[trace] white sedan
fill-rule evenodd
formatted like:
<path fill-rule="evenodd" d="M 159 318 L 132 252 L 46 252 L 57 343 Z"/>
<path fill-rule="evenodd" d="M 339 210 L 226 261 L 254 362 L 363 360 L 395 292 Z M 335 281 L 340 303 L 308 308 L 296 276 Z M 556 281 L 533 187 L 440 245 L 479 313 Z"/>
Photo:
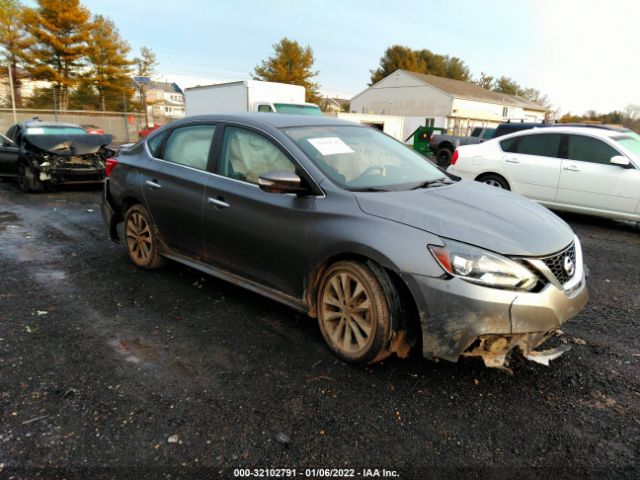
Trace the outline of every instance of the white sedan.
<path fill-rule="evenodd" d="M 463 178 L 475 180 L 497 187 L 508 189 L 535 200 L 550 208 L 625 220 L 640 221 L 640 136 L 628 130 L 611 130 L 602 128 L 554 126 L 523 131 L 479 144 L 459 147 L 454 153 L 448 172 Z"/>

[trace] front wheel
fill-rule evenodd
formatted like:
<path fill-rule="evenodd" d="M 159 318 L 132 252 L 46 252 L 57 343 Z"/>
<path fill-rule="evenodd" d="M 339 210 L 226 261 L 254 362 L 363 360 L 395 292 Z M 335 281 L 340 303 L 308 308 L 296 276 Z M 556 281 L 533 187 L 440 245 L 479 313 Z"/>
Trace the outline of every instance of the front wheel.
<path fill-rule="evenodd" d="M 340 261 L 329 267 L 322 277 L 318 294 L 318 321 L 324 340 L 333 352 L 341 359 L 351 363 L 362 364 L 382 360 L 390 354 L 387 341 L 390 337 L 391 319 L 389 300 L 375 274 L 364 264 L 352 261 Z"/>
<path fill-rule="evenodd" d="M 157 236 L 156 230 L 152 223 L 150 215 L 145 207 L 139 204 L 136 204 L 129 208 L 125 214 L 124 223 L 124 230 L 126 246 L 128 254 L 133 263 L 139 267 L 146 269 L 154 269 L 162 266 L 165 262 L 164 258 L 160 256 L 160 243 Z"/>
<path fill-rule="evenodd" d="M 18 182 L 20 187 L 22 191 L 26 193 L 33 192 L 41 192 L 44 190 L 44 186 L 42 182 L 37 178 L 38 173 L 35 169 L 31 167 L 27 167 L 23 164 L 18 164 Z"/>

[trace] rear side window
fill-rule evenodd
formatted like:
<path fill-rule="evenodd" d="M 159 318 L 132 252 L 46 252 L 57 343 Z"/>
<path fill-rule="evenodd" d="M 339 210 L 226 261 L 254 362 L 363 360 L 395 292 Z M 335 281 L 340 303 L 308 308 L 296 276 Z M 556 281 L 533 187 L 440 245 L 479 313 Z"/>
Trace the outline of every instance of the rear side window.
<path fill-rule="evenodd" d="M 488 139 L 493 138 L 494 132 L 495 134 L 495 129 L 491 128 L 487 128 L 489 129 L 486 129 L 482 136 L 483 139 Z"/>
<path fill-rule="evenodd" d="M 215 129 L 215 125 L 191 125 L 177 128 L 172 131 L 165 144 L 163 155 L 163 159 L 166 161 L 202 170 L 206 170 Z"/>
<path fill-rule="evenodd" d="M 520 137 L 520 140 L 516 148 L 516 153 L 539 156 L 554 157 L 559 157 L 558 153 L 560 144 L 561 134 L 533 134 Z"/>
<path fill-rule="evenodd" d="M 482 128 L 477 127 L 475 128 L 474 128 L 471 134 L 472 137 L 480 137 L 482 130 Z"/>
<path fill-rule="evenodd" d="M 569 135 L 568 155 L 568 159 L 604 164 L 609 164 L 612 156 L 621 155 L 617 150 L 599 139 L 580 135 Z"/>

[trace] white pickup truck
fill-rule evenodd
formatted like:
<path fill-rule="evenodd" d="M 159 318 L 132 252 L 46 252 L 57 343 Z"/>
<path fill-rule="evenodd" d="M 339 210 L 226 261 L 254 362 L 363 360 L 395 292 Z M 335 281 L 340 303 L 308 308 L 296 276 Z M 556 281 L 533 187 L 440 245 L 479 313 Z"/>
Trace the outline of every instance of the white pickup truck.
<path fill-rule="evenodd" d="M 323 115 L 317 105 L 305 102 L 305 89 L 301 86 L 272 82 L 251 80 L 192 87 L 185 90 L 186 115 L 214 114 L 248 112 L 273 112 L 294 114 Z"/>

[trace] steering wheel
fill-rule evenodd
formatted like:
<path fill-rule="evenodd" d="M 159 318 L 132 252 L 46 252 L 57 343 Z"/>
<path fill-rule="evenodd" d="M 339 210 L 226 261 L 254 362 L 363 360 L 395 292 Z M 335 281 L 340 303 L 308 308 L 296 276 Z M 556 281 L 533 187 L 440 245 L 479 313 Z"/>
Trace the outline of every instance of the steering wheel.
<path fill-rule="evenodd" d="M 384 167 L 383 167 L 379 165 L 374 165 L 365 169 L 356 179 L 356 180 L 371 174 L 371 172 L 378 170 L 380 171 L 381 176 L 384 172 Z"/>

